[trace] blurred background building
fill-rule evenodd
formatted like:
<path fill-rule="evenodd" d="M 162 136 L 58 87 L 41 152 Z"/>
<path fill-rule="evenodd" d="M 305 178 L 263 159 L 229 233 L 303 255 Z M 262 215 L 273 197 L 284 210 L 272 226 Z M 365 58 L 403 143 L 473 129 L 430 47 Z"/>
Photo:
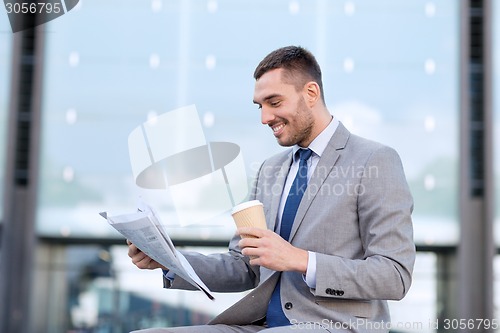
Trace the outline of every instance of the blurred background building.
<path fill-rule="evenodd" d="M 260 124 L 260 112 L 252 102 L 254 66 L 270 51 L 289 44 L 304 46 L 313 52 L 322 66 L 327 107 L 354 133 L 387 144 L 400 152 L 415 202 L 414 225 L 418 253 L 412 289 L 404 300 L 390 303 L 394 332 L 429 332 L 446 331 L 489 331 L 500 326 L 499 318 L 500 172 L 500 38 L 500 3 L 492 0 L 158 0 L 81 0 L 71 12 L 33 30 L 12 33 L 5 8 L 0 8 L 0 255 L 0 332 L 127 332 L 132 329 L 204 323 L 237 300 L 242 294 L 217 294 L 214 302 L 198 292 L 162 290 L 161 271 L 141 272 L 129 260 L 124 239 L 97 214 L 102 211 L 121 213 L 134 211 L 139 195 L 158 208 L 177 246 L 208 253 L 223 251 L 235 229 L 228 213 L 209 223 L 180 228 L 168 190 L 143 190 L 134 185 L 127 145 L 128 134 L 144 121 L 182 106 L 196 104 L 207 140 L 235 142 L 240 146 L 250 180 L 263 159 L 281 150 L 267 127 Z"/>

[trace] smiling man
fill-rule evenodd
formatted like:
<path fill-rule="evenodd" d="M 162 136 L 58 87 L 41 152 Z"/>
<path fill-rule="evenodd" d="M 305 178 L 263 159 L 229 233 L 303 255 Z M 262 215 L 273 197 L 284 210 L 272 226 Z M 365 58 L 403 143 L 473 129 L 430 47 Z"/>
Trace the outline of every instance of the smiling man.
<path fill-rule="evenodd" d="M 254 102 L 261 110 L 262 123 L 270 127 L 279 144 L 291 148 L 266 160 L 259 170 L 249 200 L 261 200 L 264 206 L 268 230 L 241 228 L 231 241 L 228 252 L 207 256 L 193 252 L 182 252 L 211 291 L 230 292 L 255 289 L 205 326 L 148 329 L 142 332 L 291 332 L 295 331 L 340 332 L 386 332 L 391 328 L 387 300 L 402 300 L 410 287 L 415 254 L 411 216 L 413 202 L 398 154 L 392 149 L 352 134 L 329 112 L 325 104 L 320 67 L 312 54 L 302 47 L 288 46 L 274 51 L 264 58 L 255 70 Z M 129 243 L 129 255 L 136 266 L 142 269 L 163 269 L 165 288 L 193 289 L 191 285 L 180 278 L 169 275 L 167 268 L 159 265 Z M 242 239 L 239 234 L 251 235 L 255 237 Z"/>

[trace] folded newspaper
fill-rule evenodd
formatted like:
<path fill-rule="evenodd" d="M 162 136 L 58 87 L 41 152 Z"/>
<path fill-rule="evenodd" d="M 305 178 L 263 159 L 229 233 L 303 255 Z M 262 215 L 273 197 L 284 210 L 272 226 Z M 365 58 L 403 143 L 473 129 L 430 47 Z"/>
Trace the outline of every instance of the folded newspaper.
<path fill-rule="evenodd" d="M 214 301 L 214 297 L 211 292 L 199 277 L 184 256 L 176 249 L 166 231 L 164 226 L 155 210 L 144 202 L 140 202 L 137 212 L 128 214 L 113 216 L 109 216 L 105 211 L 99 214 L 107 219 L 108 223 L 151 258 L 162 265 L 194 286 L 205 293 L 208 298 Z"/>

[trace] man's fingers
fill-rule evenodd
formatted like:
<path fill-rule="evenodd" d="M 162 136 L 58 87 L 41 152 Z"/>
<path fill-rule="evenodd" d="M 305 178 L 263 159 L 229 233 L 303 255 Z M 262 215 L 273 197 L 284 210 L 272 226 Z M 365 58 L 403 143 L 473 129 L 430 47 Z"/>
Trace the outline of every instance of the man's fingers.
<path fill-rule="evenodd" d="M 166 269 L 148 256 L 139 249 L 131 242 L 127 239 L 126 241 L 129 248 L 128 254 L 131 259 L 132 259 L 132 263 L 137 267 L 141 269 L 152 269 L 161 268 Z"/>
<path fill-rule="evenodd" d="M 136 254 L 132 256 L 131 255 L 132 261 L 135 264 L 137 264 L 142 261 L 145 257 L 146 256 L 142 253 L 138 253 Z"/>
<path fill-rule="evenodd" d="M 261 228 L 249 227 L 240 227 L 242 228 L 238 228 L 237 231 L 238 235 L 252 236 L 255 237 L 259 238 L 264 236 L 266 230 L 260 229 Z"/>
<path fill-rule="evenodd" d="M 140 252 L 136 246 L 135 248 L 135 244 L 134 246 L 133 244 L 129 246 L 128 251 L 128 256 L 132 258 L 139 253 L 140 253 Z"/>
<path fill-rule="evenodd" d="M 239 244 L 240 248 L 253 247 L 257 247 L 259 244 L 259 238 L 242 238 L 239 242 Z"/>
<path fill-rule="evenodd" d="M 145 257 L 137 264 L 142 268 L 150 268 L 151 262 L 152 261 L 151 258 L 147 257 Z"/>
<path fill-rule="evenodd" d="M 132 259 L 132 263 L 141 269 L 153 269 L 158 268 L 158 266 L 149 256 L 144 253 L 139 249 L 131 242 L 127 239 L 126 241 L 129 249 L 128 252 L 128 256 Z"/>
<path fill-rule="evenodd" d="M 133 263 L 138 267 L 143 269 L 147 269 L 151 268 L 152 260 L 151 258 L 141 253 L 141 255 L 138 255 L 132 259 Z"/>

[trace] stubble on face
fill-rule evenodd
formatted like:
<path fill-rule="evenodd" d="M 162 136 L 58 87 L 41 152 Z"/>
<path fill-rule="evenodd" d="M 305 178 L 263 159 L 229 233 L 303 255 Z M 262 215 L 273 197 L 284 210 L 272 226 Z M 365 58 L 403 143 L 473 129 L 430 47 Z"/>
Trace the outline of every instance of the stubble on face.
<path fill-rule="evenodd" d="M 283 119 L 283 120 L 288 128 L 289 135 L 285 137 L 279 138 L 278 136 L 277 140 L 280 145 L 286 147 L 292 146 L 296 144 L 302 147 L 306 147 L 310 144 L 311 140 L 311 134 L 313 129 L 314 123 L 314 118 L 312 114 L 312 110 L 308 109 L 303 97 L 304 96 L 300 96 L 297 103 L 292 119 Z"/>

